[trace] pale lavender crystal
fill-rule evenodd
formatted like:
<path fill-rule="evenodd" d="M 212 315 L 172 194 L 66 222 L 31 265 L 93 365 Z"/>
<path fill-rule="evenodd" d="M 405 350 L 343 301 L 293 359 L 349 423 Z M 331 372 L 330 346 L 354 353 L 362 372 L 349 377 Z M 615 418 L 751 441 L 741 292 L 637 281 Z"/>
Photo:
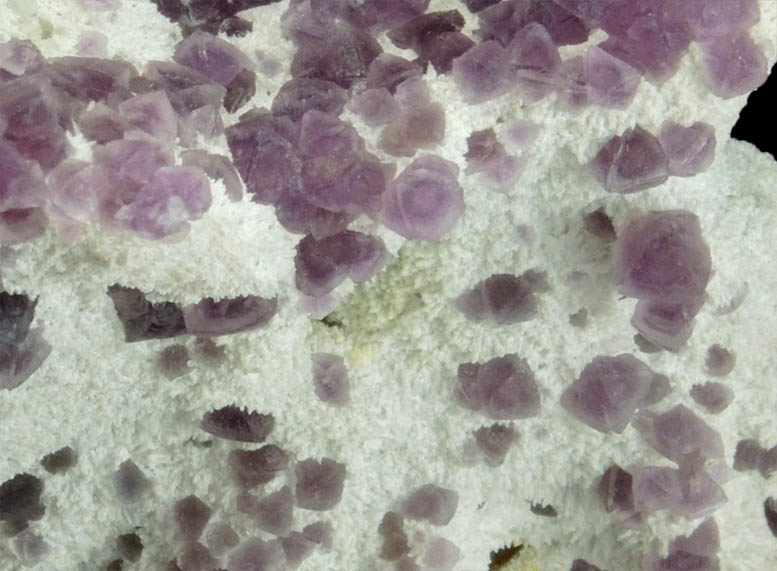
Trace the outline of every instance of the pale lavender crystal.
<path fill-rule="evenodd" d="M 346 472 L 346 465 L 327 458 L 320 460 L 308 459 L 298 462 L 295 468 L 296 482 L 295 494 L 297 504 L 300 508 L 319 511 L 327 510 L 332 508 L 339 503 L 342 496 Z"/>
<path fill-rule="evenodd" d="M 777 538 L 777 499 L 770 497 L 765 500 L 763 505 L 764 509 L 764 514 L 768 528 L 774 537 Z"/>
<path fill-rule="evenodd" d="M 326 113 L 339 115 L 348 99 L 348 93 L 334 82 L 323 79 L 307 78 L 302 77 L 293 79 L 283 84 L 273 100 L 271 110 L 273 114 L 286 116 L 295 122 L 301 119 L 306 112 L 313 109 Z"/>
<path fill-rule="evenodd" d="M 173 59 L 179 64 L 189 67 L 199 72 L 222 85 L 228 86 L 242 70 L 251 68 L 252 64 L 245 54 L 232 44 L 206 32 L 196 31 L 176 45 Z"/>
<path fill-rule="evenodd" d="M 108 36 L 99 32 L 93 32 L 85 31 L 80 34 L 79 39 L 75 47 L 77 55 L 82 56 L 108 58 Z"/>
<path fill-rule="evenodd" d="M 660 300 L 663 304 L 696 302 L 703 294 L 711 273 L 711 259 L 709 249 L 703 239 L 698 218 L 691 212 L 680 210 L 653 211 L 632 220 L 624 227 L 616 243 L 615 260 L 616 279 L 620 293 L 625 296 Z"/>
<path fill-rule="evenodd" d="M 483 454 L 486 463 L 491 466 L 499 466 L 503 463 L 509 450 L 518 439 L 518 434 L 512 425 L 498 424 L 494 424 L 489 426 L 483 426 L 473 432 L 474 439 L 477 446 Z"/>
<path fill-rule="evenodd" d="M 231 161 L 226 156 L 208 153 L 201 150 L 189 150 L 181 152 L 181 161 L 184 166 L 193 166 L 202 169 L 207 175 L 211 179 L 221 180 L 225 187 L 227 196 L 233 201 L 239 201 L 243 193 L 243 189 L 240 177 Z"/>
<path fill-rule="evenodd" d="M 422 155 L 405 168 L 391 184 L 383 197 L 383 203 L 379 218 L 382 223 L 399 234 L 410 239 L 439 240 L 451 229 L 464 210 L 463 192 L 457 180 L 458 168 L 454 163 L 433 155 Z"/>
<path fill-rule="evenodd" d="M 623 194 L 635 192 L 659 185 L 666 181 L 669 175 L 667 157 L 657 138 L 649 132 L 637 125 L 633 128 L 626 131 L 620 136 L 615 136 L 605 143 L 589 165 L 594 176 L 604 189 L 610 192 Z"/>
<path fill-rule="evenodd" d="M 490 418 L 501 420 L 529 418 L 540 413 L 540 394 L 533 372 L 526 361 L 514 354 L 509 354 L 502 357 L 496 357 L 484 363 L 465 363 L 458 366 L 457 381 L 453 393 L 455 401 L 461 406 L 470 410 L 481 411 Z"/>
<path fill-rule="evenodd" d="M 694 401 L 705 409 L 708 413 L 717 414 L 725 410 L 734 399 L 734 393 L 732 389 L 726 385 L 716 382 L 707 382 L 703 384 L 694 384 L 690 390 L 690 395 Z"/>
<path fill-rule="evenodd" d="M 645 339 L 659 347 L 675 352 L 679 351 L 692 334 L 694 323 L 694 317 L 698 312 L 704 299 L 701 298 L 685 303 L 666 303 L 661 301 L 649 299 L 643 299 L 638 302 L 635 308 L 631 323 Z"/>
<path fill-rule="evenodd" d="M 399 84 L 412 77 L 421 77 L 423 72 L 420 66 L 416 63 L 392 54 L 382 53 L 371 62 L 366 78 L 366 88 L 372 89 L 386 88 L 389 92 L 393 94 Z"/>
<path fill-rule="evenodd" d="M 640 411 L 634 425 L 652 447 L 667 458 L 679 463 L 691 455 L 698 455 L 704 458 L 721 458 L 723 454 L 723 444 L 720 434 L 708 425 L 692 411 L 683 405 L 679 405 L 661 414 L 657 414 L 644 410 Z"/>
<path fill-rule="evenodd" d="M 536 294 L 549 290 L 545 273 L 531 268 L 518 276 L 507 274 L 495 274 L 477 284 L 471 289 L 464 292 L 454 300 L 454 305 L 469 319 L 476 322 L 491 320 L 498 324 L 510 324 L 528 320 L 536 316 L 538 311 L 538 304 Z"/>
<path fill-rule="evenodd" d="M 378 88 L 368 89 L 354 96 L 351 100 L 351 105 L 354 112 L 361 117 L 364 122 L 370 126 L 378 126 L 387 124 L 399 114 L 400 108 L 395 99 L 387 89 L 383 88 Z"/>
<path fill-rule="evenodd" d="M 113 217 L 118 226 L 130 230 L 147 239 L 158 239 L 178 234 L 189 229 L 189 221 L 198 220 L 210 207 L 212 199 L 209 182 L 204 172 L 197 167 L 172 166 L 160 168 L 129 202 L 118 209 Z"/>
<path fill-rule="evenodd" d="M 184 375 L 190 371 L 189 362 L 189 354 L 188 349 L 183 345 L 179 344 L 175 344 L 167 347 L 160 352 L 158 359 L 158 365 L 161 371 L 168 379 L 172 380 Z"/>
<path fill-rule="evenodd" d="M 320 400 L 334 406 L 343 406 L 349 402 L 349 383 L 347 371 L 343 358 L 337 355 L 326 353 L 315 353 L 311 355 L 314 390 Z"/>
<path fill-rule="evenodd" d="M 133 533 L 119 535 L 116 539 L 117 550 L 123 558 L 131 562 L 136 562 L 139 560 L 142 553 L 143 547 L 142 541 L 138 535 Z"/>
<path fill-rule="evenodd" d="M 445 114 L 443 106 L 439 103 L 431 102 L 424 102 L 405 109 L 390 122 L 383 131 L 378 143 L 378 147 L 387 153 L 394 156 L 413 156 L 419 148 L 434 148 L 443 142 L 445 131 Z M 399 87 L 396 94 L 399 99 Z"/>
<path fill-rule="evenodd" d="M 705 0 L 701 2 L 696 2 L 697 6 L 689 11 L 688 22 L 697 38 L 728 35 L 739 31 L 746 30 L 760 21 L 760 12 L 758 0 Z"/>
<path fill-rule="evenodd" d="M 660 466 L 651 466 L 637 469 L 633 476 L 633 485 L 634 505 L 636 511 L 649 513 L 664 509 L 675 508 L 683 501 L 683 492 L 681 485 L 679 471 L 675 468 Z"/>
<path fill-rule="evenodd" d="M 49 78 L 55 89 L 68 95 L 78 102 L 79 107 L 91 101 L 117 102 L 130 97 L 130 81 L 137 77 L 137 72 L 132 64 L 118 59 L 106 59 L 87 57 L 76 57 L 68 56 L 50 59 L 44 70 L 44 75 Z"/>
<path fill-rule="evenodd" d="M 121 139 L 125 133 L 133 129 L 133 125 L 116 111 L 101 102 L 99 102 L 85 111 L 75 121 L 84 137 L 88 140 L 103 144 L 116 139 Z"/>
<path fill-rule="evenodd" d="M 306 77 L 323 79 L 331 81 L 346 89 L 351 88 L 354 83 L 365 78 L 370 64 L 382 51 L 380 44 L 368 33 L 342 21 L 338 21 L 331 26 L 323 38 L 311 38 L 301 44 L 293 59 L 291 66 L 292 77 Z"/>
<path fill-rule="evenodd" d="M 687 536 L 678 536 L 669 544 L 668 553 L 665 557 L 660 557 L 656 554 L 648 555 L 643 562 L 643 568 L 647 571 L 716 571 L 720 569 L 720 561 L 717 554 L 719 547 L 719 532 L 714 519 L 708 518 L 699 525 L 694 532 Z"/>
<path fill-rule="evenodd" d="M 584 77 L 588 91 L 588 99 L 593 103 L 610 108 L 626 108 L 633 99 L 641 79 L 640 73 L 633 67 L 597 46 L 591 46 L 586 52 L 583 58 Z"/>
<path fill-rule="evenodd" d="M 493 128 L 473 132 L 467 139 L 468 152 L 464 155 L 468 162 L 468 166 L 464 173 L 483 173 L 487 180 L 495 185 L 496 190 L 504 192 L 510 191 L 519 171 L 520 164 L 516 157 L 507 153 L 503 145 L 499 142 Z"/>
<path fill-rule="evenodd" d="M 286 469 L 289 459 L 288 455 L 276 445 L 269 444 L 255 450 L 232 450 L 228 456 L 228 464 L 234 480 L 242 487 L 249 489 L 270 482 L 281 472 Z"/>
<path fill-rule="evenodd" d="M 261 414 L 254 411 L 249 412 L 246 407 L 242 409 L 233 405 L 229 405 L 204 414 L 200 425 L 201 429 L 218 437 L 243 442 L 262 442 L 272 430 L 274 425 L 274 417 L 270 414 Z"/>
<path fill-rule="evenodd" d="M 225 109 L 230 113 L 234 113 L 241 108 L 253 98 L 256 93 L 256 74 L 252 71 L 248 69 L 242 69 L 226 86 L 226 92 L 223 103 Z"/>
<path fill-rule="evenodd" d="M 633 476 L 616 464 L 612 464 L 604 473 L 597 487 L 597 493 L 601 500 L 605 509 L 608 513 L 615 512 L 621 512 L 628 513 L 634 511 Z"/>
<path fill-rule="evenodd" d="M 0 521 L 5 522 L 6 534 L 13 536 L 26 529 L 30 521 L 38 521 L 44 514 L 47 508 L 40 501 L 43 488 L 43 481 L 29 473 L 20 473 L 0 484 Z"/>
<path fill-rule="evenodd" d="M 480 24 L 479 35 L 485 39 L 496 39 L 506 45 L 512 40 L 521 28 L 530 23 L 537 23 L 546 28 L 556 45 L 578 44 L 587 40 L 588 28 L 584 20 L 569 12 L 559 3 L 552 0 L 509 0 L 497 3 L 489 0 L 475 0 L 468 3 L 472 12 L 477 11 Z M 490 7 L 493 3 L 498 5 Z"/>
<path fill-rule="evenodd" d="M 269 533 L 280 536 L 287 535 L 290 531 L 293 520 L 293 514 L 294 496 L 289 486 L 284 486 L 275 492 L 266 495 L 258 500 L 251 509 L 250 513 L 260 529 Z"/>
<path fill-rule="evenodd" d="M 165 91 L 173 107 L 179 114 L 183 115 L 207 105 L 213 105 L 219 109 L 226 92 L 226 88 L 203 74 L 191 68 L 171 62 L 165 62 L 151 61 L 146 65 L 145 74 L 153 89 L 161 89 Z"/>
<path fill-rule="evenodd" d="M 733 469 L 737 471 L 748 471 L 757 469 L 759 464 L 759 459 L 765 450 L 756 439 L 742 439 L 737 444 L 733 461 Z"/>
<path fill-rule="evenodd" d="M 66 472 L 76 464 L 78 460 L 78 454 L 74 449 L 69 446 L 65 446 L 43 457 L 40 462 L 41 466 L 50 474 L 57 474 Z"/>
<path fill-rule="evenodd" d="M 522 96 L 527 102 L 531 103 L 539 100 L 554 90 L 558 82 L 561 60 L 558 50 L 547 30 L 540 23 L 530 23 L 519 30 L 507 48 L 507 54 L 511 75 L 514 79 Z"/>
<path fill-rule="evenodd" d="M 460 548 L 450 541 L 441 537 L 433 537 L 429 542 L 425 553 L 421 561 L 425 569 L 437 571 L 451 571 L 462 556 Z"/>
<path fill-rule="evenodd" d="M 702 468 L 703 460 L 692 459 L 681 464 L 678 473 L 683 496 L 681 502 L 674 504 L 671 508 L 673 512 L 689 519 L 694 519 L 708 515 L 728 501 L 722 487 L 706 472 Z"/>
<path fill-rule="evenodd" d="M 713 161 L 715 153 L 716 141 L 714 128 L 709 124 L 702 122 L 697 122 L 688 127 L 683 126 L 672 121 L 665 121 L 659 134 L 659 140 L 669 160 L 668 165 L 669 174 L 676 176 L 693 176 L 705 171 Z"/>
<path fill-rule="evenodd" d="M 583 56 L 576 56 L 562 61 L 558 74 L 559 88 L 559 96 L 568 111 L 575 113 L 580 111 L 590 103 L 588 96 L 588 87 L 585 79 L 584 60 Z"/>
<path fill-rule="evenodd" d="M 415 520 L 424 520 L 436 526 L 443 526 L 448 524 L 455 514 L 459 500 L 459 494 L 455 490 L 438 486 L 434 484 L 425 484 L 409 493 L 399 504 L 399 512 L 406 517 Z"/>
<path fill-rule="evenodd" d="M 119 320 L 122 324 L 125 334 L 125 341 L 132 342 L 150 339 L 158 339 L 172 337 L 184 333 L 185 329 L 182 312 L 178 306 L 171 302 L 150 303 L 139 289 L 115 285 L 108 287 L 108 295 L 112 301 Z"/>
<path fill-rule="evenodd" d="M 421 571 L 421 567 L 417 564 L 415 558 L 408 555 L 404 555 L 396 562 L 393 568 L 393 571 Z"/>
<path fill-rule="evenodd" d="M 370 279 L 387 262 L 387 255 L 382 240 L 376 237 L 351 231 L 346 231 L 318 240 L 311 236 L 304 237 L 297 246 L 297 253 L 295 257 L 295 265 L 296 269 L 295 282 L 298 289 L 305 294 L 313 296 L 321 296 L 334 289 L 347 277 L 358 283 Z"/>
<path fill-rule="evenodd" d="M 184 319 L 188 333 L 204 337 L 209 337 L 236 333 L 254 329 L 267 324 L 277 311 L 277 297 L 271 298 L 263 298 L 258 296 L 250 295 L 231 298 L 224 298 L 217 301 L 210 297 L 204 298 L 198 303 L 184 309 Z"/>
<path fill-rule="evenodd" d="M 140 469 L 131 459 L 127 459 L 119 465 L 118 469 L 112 474 L 113 483 L 117 497 L 123 502 L 129 503 L 137 501 L 143 495 L 151 488 L 151 482 Z"/>
<path fill-rule="evenodd" d="M 227 567 L 229 571 L 286 571 L 286 560 L 281 542 L 277 539 L 267 541 L 257 538 L 243 540 L 240 544 L 229 556 Z"/>
<path fill-rule="evenodd" d="M 291 569 L 295 569 L 314 551 L 315 544 L 309 540 L 300 532 L 292 531 L 288 536 L 280 538 L 281 543 L 284 551 L 287 566 Z"/>
<path fill-rule="evenodd" d="M 180 571 L 209 571 L 215 568 L 218 562 L 211 554 L 208 550 L 202 543 L 196 542 L 197 543 L 187 544 L 184 549 L 179 555 L 176 561 Z"/>
<path fill-rule="evenodd" d="M 654 374 L 646 364 L 628 353 L 615 356 L 597 356 L 582 371 L 580 375 L 562 394 L 561 405 L 571 414 L 589 426 L 604 433 L 621 433 L 629 423 L 637 408 L 643 405 L 650 390 Z"/>
<path fill-rule="evenodd" d="M 452 76 L 465 101 L 471 104 L 481 103 L 495 98 L 505 94 L 512 88 L 508 63 L 508 56 L 505 48 L 496 41 L 491 40 L 479 44 L 452 61 Z"/>
<path fill-rule="evenodd" d="M 44 206 L 48 190 L 43 179 L 43 174 L 38 164 L 20 155 L 12 144 L 0 138 L 0 211 Z"/>
<path fill-rule="evenodd" d="M 135 127 L 161 140 L 170 142 L 174 141 L 177 135 L 177 125 L 175 113 L 167 96 L 164 91 L 154 91 L 147 93 L 141 94 L 121 102 L 118 106 L 119 115 Z"/>
<path fill-rule="evenodd" d="M 725 348 L 718 344 L 713 344 L 707 350 L 705 363 L 707 374 L 716 377 L 720 377 L 727 376 L 733 369 L 736 363 L 736 356 L 734 352 Z"/>
<path fill-rule="evenodd" d="M 706 71 L 707 81 L 713 94 L 724 99 L 746 94 L 763 84 L 768 76 L 768 66 L 766 58 L 761 49 L 745 32 L 733 35 L 714 38 L 702 43 L 703 60 Z"/>
<path fill-rule="evenodd" d="M 669 545 L 669 553 L 681 551 L 704 556 L 712 556 L 716 554 L 720 547 L 720 540 L 718 527 L 714 519 L 708 518 L 699 524 L 693 532 L 688 536 L 677 536 Z"/>
<path fill-rule="evenodd" d="M 309 540 L 327 550 L 331 549 L 333 541 L 333 528 L 331 523 L 327 521 L 318 521 L 304 527 L 302 531 L 303 535 Z"/>
<path fill-rule="evenodd" d="M 209 527 L 205 534 L 205 543 L 212 554 L 216 557 L 221 557 L 228 552 L 239 543 L 239 537 L 232 527 L 223 522 L 219 522 Z"/>
<path fill-rule="evenodd" d="M 302 186 L 302 161 L 295 149 L 296 139 L 294 124 L 286 117 L 274 117 L 268 113 L 261 113 L 245 118 L 226 129 L 226 136 L 234 164 L 246 185 L 246 190 L 253 195 L 255 201 L 265 204 L 276 203 L 284 194 L 301 191 Z"/>
<path fill-rule="evenodd" d="M 177 528 L 178 534 L 180 538 L 187 542 L 193 542 L 199 539 L 212 513 L 210 507 L 197 497 L 192 494 L 176 502 L 173 507 L 173 513 Z"/>
<path fill-rule="evenodd" d="M 407 535 L 404 530 L 404 519 L 398 512 L 388 511 L 384 515 L 378 527 L 378 532 L 382 537 L 382 542 L 379 557 L 384 560 L 393 561 L 410 552 L 410 548 Z"/>
<path fill-rule="evenodd" d="M 39 74 L 21 77 L 0 83 L 0 119 L 6 124 L 3 136 L 6 142 L 13 144 L 20 155 L 38 162 L 43 171 L 48 171 L 64 159 L 70 150 L 61 124 L 67 120 L 59 96 L 48 80 Z"/>
<path fill-rule="evenodd" d="M 16 39 L 15 38 L 0 44 L 0 72 L 4 71 L 13 76 L 21 76 L 28 72 L 33 72 L 39 70 L 46 61 L 36 46 L 29 40 Z"/>
<path fill-rule="evenodd" d="M 39 563 L 50 551 L 50 547 L 41 535 L 36 534 L 27 528 L 15 537 L 11 543 L 12 548 L 19 559 L 21 564 L 25 566 L 33 566 Z"/>
<path fill-rule="evenodd" d="M 388 29 L 398 27 L 412 19 L 423 14 L 429 6 L 430 0 L 365 0 L 363 7 L 364 13 L 370 25 L 378 29 Z"/>

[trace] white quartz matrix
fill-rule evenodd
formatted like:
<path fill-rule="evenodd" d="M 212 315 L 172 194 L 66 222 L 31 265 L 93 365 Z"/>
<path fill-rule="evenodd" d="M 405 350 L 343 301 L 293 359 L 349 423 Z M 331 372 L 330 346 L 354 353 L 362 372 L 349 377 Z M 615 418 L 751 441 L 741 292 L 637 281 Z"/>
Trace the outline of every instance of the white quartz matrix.
<path fill-rule="evenodd" d="M 453 520 L 441 529 L 409 521 L 405 525 L 416 554 L 424 549 L 420 534 L 444 536 L 463 550 L 456 571 L 487 571 L 490 552 L 510 543 L 535 546 L 541 570 L 566 571 L 577 556 L 611 571 L 639 570 L 641 556 L 699 524 L 659 512 L 638 532 L 619 527 L 602 508 L 594 487 L 608 465 L 667 464 L 630 426 L 620 435 L 603 435 L 569 416 L 559 405 L 559 395 L 596 354 L 633 353 L 670 379 L 673 390 L 656 411 L 684 402 L 722 434 L 729 466 L 739 438 L 754 437 L 767 446 L 777 445 L 777 262 L 777 165 L 771 157 L 728 135 L 747 97 L 719 100 L 707 88 L 697 43 L 692 45 L 676 75 L 659 87 L 643 80 L 633 104 L 623 111 L 591 106 L 573 115 L 553 95 L 530 107 L 510 95 L 474 107 L 463 103 L 451 78 L 427 72 L 433 99 L 445 104 L 447 125 L 444 145 L 433 151 L 465 168 L 466 137 L 474 130 L 494 127 L 500 136 L 512 120 L 531 121 L 541 128 L 536 140 L 520 152 L 528 166 L 509 195 L 488 190 L 478 178 L 460 175 L 467 211 L 441 242 L 409 242 L 364 220 L 354 226 L 381 235 L 392 253 L 389 265 L 367 284 L 339 288 L 343 301 L 335 315 L 343 327 L 328 327 L 300 310 L 294 282 L 293 248 L 300 237 L 281 229 L 271 207 L 227 201 L 222 184 L 214 181 L 214 205 L 183 242 L 166 244 L 92 228 L 67 241 L 51 228 L 44 237 L 16 248 L 15 261 L 0 268 L 4 289 L 40 297 L 36 314 L 53 349 L 43 366 L 18 389 L 0 392 L 0 483 L 23 471 L 44 479 L 45 516 L 30 525 L 52 548 L 35 570 L 99 570 L 116 557 L 115 536 L 136 530 L 145 545 L 141 560 L 124 569 L 155 570 L 178 553 L 169 514 L 173 501 L 194 493 L 214 509 L 212 521 L 227 521 L 242 535 L 269 538 L 234 508 L 236 488 L 230 481 L 225 460 L 230 449 L 251 446 L 215 438 L 210 449 L 192 444 L 209 438 L 197 425 L 203 412 L 232 403 L 275 415 L 276 425 L 269 438 L 297 459 L 330 457 L 348 465 L 343 500 L 329 513 L 295 509 L 295 530 L 323 517 L 334 524 L 334 548 L 314 551 L 300 570 L 371 571 L 391 568 L 379 559 L 379 520 L 412 488 L 429 482 L 457 490 L 461 499 Z M 680 352 L 639 353 L 630 319 L 636 300 L 620 298 L 614 283 L 611 248 L 583 229 L 583 215 L 604 205 L 618 230 L 630 216 L 650 209 L 687 209 L 697 213 L 713 258 L 713 275 L 691 339 Z M 193 337 L 126 343 L 106 288 L 114 282 L 142 289 L 150 299 L 192 303 L 206 296 L 279 295 L 279 312 L 266 328 L 222 338 L 228 359 L 216 367 L 195 362 L 189 374 L 169 382 L 154 365 L 161 348 L 180 341 L 193 348 Z M 141 70 L 148 59 L 169 60 L 182 33 L 147 0 L 124 0 L 116 11 L 89 10 L 78 0 L 0 0 L 0 41 L 29 37 L 47 57 L 73 54 L 83 32 L 98 31 L 108 36 L 108 56 L 127 59 Z M 631 195 L 607 194 L 584 167 L 602 143 L 636 123 L 655 133 L 666 118 L 687 124 L 701 119 L 715 126 L 718 143 L 715 161 L 705 173 Z M 536 374 L 543 402 L 540 415 L 514 423 L 521 436 L 501 467 L 465 466 L 460 451 L 470 432 L 491 421 L 452 402 L 451 390 L 459 362 L 486 360 L 508 352 L 525 358 Z M 723 485 L 729 501 L 713 514 L 721 531 L 721 565 L 725 571 L 777 569 L 777 542 L 765 525 L 762 503 L 777 487 L 756 472 L 736 473 Z M 540 296 L 539 316 L 514 325 L 472 324 L 451 306 L 451 298 L 493 273 L 519 273 L 532 267 L 546 270 L 552 290 Z M 286 79 L 293 45 L 281 37 L 279 19 L 289 1 L 244 12 L 255 31 L 232 41 L 257 62 L 258 92 L 251 106 L 266 107 Z M 737 366 L 726 381 L 736 393 L 734 403 L 719 416 L 704 414 L 687 395 L 691 385 L 705 381 L 705 349 L 716 342 L 735 351 Z M 312 388 L 310 354 L 316 350 L 344 355 L 351 376 L 351 404 L 338 410 L 319 401 Z M 117 502 L 110 474 L 130 456 L 153 482 L 153 490 L 137 503 L 126 507 Z M 777 40 L 777 1 L 761 0 L 761 20 L 750 32 L 773 65 Z M 78 464 L 65 474 L 49 476 L 38 463 L 43 456 L 68 444 L 80 453 Z M 21 569 L 11 541 L 0 536 L 0 571 Z M 459 1 L 432 0 L 429 10 L 460 8 L 470 35 L 477 23 Z M 354 123 L 374 153 L 379 130 L 367 127 L 347 110 L 342 117 Z M 557 518 L 538 517 L 529 511 L 529 500 L 554 505 Z M 590 320 L 584 329 L 571 327 L 567 317 L 585 306 Z M 737 311 L 723 315 L 716 312 L 745 291 L 749 292 Z M 224 137 L 202 148 L 228 155 Z M 84 139 L 72 137 L 79 157 L 90 157 Z M 561 48 L 564 57 L 583 51 L 585 46 Z M 288 480 L 284 476 L 267 487 L 272 492 Z M 383 38 L 384 49 L 402 54 Z"/>

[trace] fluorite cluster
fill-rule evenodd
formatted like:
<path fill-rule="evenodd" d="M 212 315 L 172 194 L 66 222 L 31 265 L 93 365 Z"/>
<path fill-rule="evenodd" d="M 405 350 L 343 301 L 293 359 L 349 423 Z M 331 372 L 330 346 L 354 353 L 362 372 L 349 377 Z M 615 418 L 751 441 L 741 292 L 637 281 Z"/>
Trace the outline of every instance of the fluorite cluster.
<path fill-rule="evenodd" d="M 39 323 L 37 327 L 30 328 L 34 316 L 37 299 L 31 299 L 25 294 L 14 294 L 4 291 L 0 291 L 0 389 L 14 389 L 28 379 L 50 354 L 52 348 L 43 338 L 43 324 Z"/>

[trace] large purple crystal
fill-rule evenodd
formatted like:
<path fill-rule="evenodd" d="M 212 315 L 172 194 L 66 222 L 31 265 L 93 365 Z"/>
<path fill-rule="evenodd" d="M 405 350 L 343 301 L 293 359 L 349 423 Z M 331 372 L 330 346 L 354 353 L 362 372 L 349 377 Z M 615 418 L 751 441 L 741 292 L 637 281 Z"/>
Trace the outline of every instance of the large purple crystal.
<path fill-rule="evenodd" d="M 453 517 L 458 506 L 459 494 L 455 490 L 432 484 L 425 484 L 409 493 L 399 504 L 399 512 L 406 517 L 415 520 L 424 520 L 436 526 L 443 526 L 448 524 Z"/>
<path fill-rule="evenodd" d="M 638 125 L 619 136 L 615 136 L 603 145 L 590 164 L 593 175 L 606 191 L 616 193 L 632 193 L 659 185 L 666 181 L 669 175 L 667 155 L 656 137 Z"/>
<path fill-rule="evenodd" d="M 491 418 L 500 420 L 527 418 L 538 415 L 540 408 L 540 394 L 533 372 L 526 361 L 514 354 L 509 354 L 502 357 L 496 357 L 484 363 L 465 363 L 458 366 L 457 382 L 454 388 L 454 399 L 461 406 L 468 409 L 482 412 Z"/>
<path fill-rule="evenodd" d="M 216 301 L 212 298 L 204 298 L 199 303 L 184 309 L 184 319 L 187 331 L 192 334 L 204 337 L 224 335 L 250 330 L 267 324 L 277 311 L 277 298 L 263 298 L 258 296 L 250 295 L 233 298 L 226 298 Z"/>
<path fill-rule="evenodd" d="M 745 32 L 728 36 L 717 37 L 702 43 L 703 61 L 705 66 L 708 84 L 713 94 L 725 99 L 746 94 L 763 84 L 768 76 L 768 66 L 766 58 L 761 49 Z"/>
<path fill-rule="evenodd" d="M 683 405 L 679 405 L 661 414 L 657 414 L 644 410 L 640 411 L 634 425 L 650 445 L 667 458 L 679 463 L 691 456 L 697 455 L 703 458 L 721 458 L 723 454 L 723 444 L 720 434 L 708 425 L 692 411 Z"/>
<path fill-rule="evenodd" d="M 582 371 L 580 375 L 562 394 L 561 405 L 571 414 L 586 424 L 604 433 L 621 433 L 630 421 L 637 408 L 643 405 L 650 390 L 654 374 L 646 364 L 628 353 L 615 356 L 597 356 Z"/>
<path fill-rule="evenodd" d="M 508 62 L 508 55 L 504 47 L 498 42 L 493 40 L 484 42 L 475 46 L 454 60 L 452 64 L 452 76 L 465 101 L 472 104 L 482 103 L 500 96 L 508 92 L 512 87 Z"/>

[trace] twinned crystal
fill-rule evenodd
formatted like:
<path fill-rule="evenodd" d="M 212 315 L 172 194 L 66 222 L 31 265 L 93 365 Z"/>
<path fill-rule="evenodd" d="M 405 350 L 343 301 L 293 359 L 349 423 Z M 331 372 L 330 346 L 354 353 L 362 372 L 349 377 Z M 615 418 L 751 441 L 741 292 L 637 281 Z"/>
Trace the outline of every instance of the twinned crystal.
<path fill-rule="evenodd" d="M 606 191 L 616 193 L 632 193 L 663 184 L 669 176 L 669 161 L 664 150 L 656 137 L 638 125 L 619 136 L 615 136 L 605 143 L 590 163 L 591 172 Z"/>

